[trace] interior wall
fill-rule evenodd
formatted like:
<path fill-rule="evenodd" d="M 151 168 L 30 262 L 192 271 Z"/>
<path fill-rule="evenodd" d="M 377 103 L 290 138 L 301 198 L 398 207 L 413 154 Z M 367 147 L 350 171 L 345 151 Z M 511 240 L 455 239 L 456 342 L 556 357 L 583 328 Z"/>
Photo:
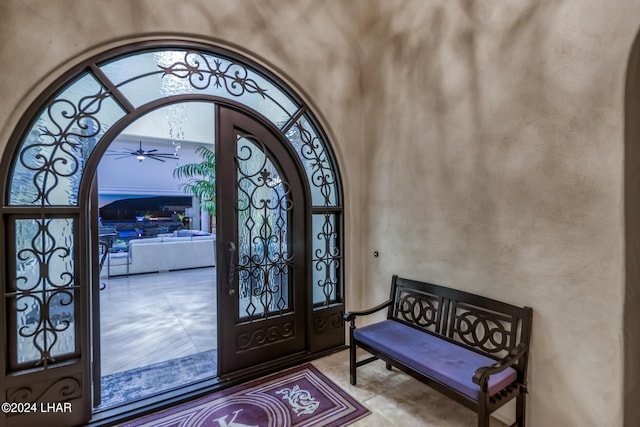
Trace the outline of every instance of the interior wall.
<path fill-rule="evenodd" d="M 640 296 L 640 221 L 638 221 L 638 212 L 640 212 L 640 137 L 640 80 L 640 33 L 635 40 L 628 64 L 625 99 L 625 151 L 624 174 L 625 216 L 626 282 L 624 316 L 624 400 L 625 404 L 624 423 L 625 427 L 634 427 L 640 425 L 640 408 L 637 404 L 637 397 L 640 392 L 640 366 L 638 362 L 640 351 Z"/>
<path fill-rule="evenodd" d="M 347 306 L 356 309 L 383 301 L 393 273 L 468 290 L 534 309 L 528 418 L 531 426 L 614 426 L 623 424 L 623 335 L 622 316 L 624 296 L 623 146 L 624 80 L 627 60 L 637 28 L 640 5 L 636 0 L 515 0 L 506 2 L 394 0 L 239 0 L 138 0 L 87 1 L 83 0 L 6 0 L 0 3 L 0 94 L 0 149 L 4 149 L 11 132 L 33 98 L 60 72 L 95 51 L 133 38 L 169 34 L 217 39 L 242 48 L 294 83 L 320 115 L 337 155 L 345 185 Z"/>
<path fill-rule="evenodd" d="M 533 426 L 614 426 L 623 424 L 622 381 L 623 242 L 622 203 L 623 109 L 625 69 L 640 10 L 638 2 L 555 1 L 475 2 L 422 2 L 403 9 L 382 2 L 368 14 L 367 41 L 377 40 L 377 50 L 364 65 L 367 88 L 365 150 L 367 157 L 368 217 L 364 250 L 370 263 L 364 281 L 375 285 L 369 302 L 383 301 L 390 276 L 395 273 L 468 290 L 534 308 L 530 377 L 529 420 Z M 369 256 L 375 249 L 381 253 L 379 259 Z"/>

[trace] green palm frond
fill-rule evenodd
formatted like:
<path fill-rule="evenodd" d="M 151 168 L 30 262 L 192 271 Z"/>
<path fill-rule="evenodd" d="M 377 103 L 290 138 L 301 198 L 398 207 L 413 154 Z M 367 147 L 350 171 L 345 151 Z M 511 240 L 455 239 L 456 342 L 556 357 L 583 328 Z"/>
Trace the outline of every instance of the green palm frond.
<path fill-rule="evenodd" d="M 192 163 L 179 166 L 174 169 L 173 176 L 179 179 L 187 178 L 186 182 L 179 185 L 179 188 L 184 192 L 193 195 L 201 200 L 201 207 L 206 210 L 214 217 L 216 205 L 215 202 L 216 198 L 215 187 L 216 187 L 215 152 L 205 146 L 197 146 L 195 152 L 201 157 L 203 161 L 199 163 Z"/>

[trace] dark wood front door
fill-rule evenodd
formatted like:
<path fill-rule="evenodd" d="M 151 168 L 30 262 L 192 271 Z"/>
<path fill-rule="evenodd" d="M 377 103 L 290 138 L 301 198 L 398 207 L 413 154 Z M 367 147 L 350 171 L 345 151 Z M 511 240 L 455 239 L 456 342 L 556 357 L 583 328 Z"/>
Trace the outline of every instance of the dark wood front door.
<path fill-rule="evenodd" d="M 220 374 L 223 378 L 252 368 L 259 369 L 267 363 L 306 351 L 306 305 L 307 299 L 305 239 L 305 201 L 301 176 L 290 153 L 274 132 L 244 113 L 219 105 L 217 112 L 218 133 L 216 147 L 218 169 L 217 186 L 219 267 L 218 272 L 219 360 Z"/>

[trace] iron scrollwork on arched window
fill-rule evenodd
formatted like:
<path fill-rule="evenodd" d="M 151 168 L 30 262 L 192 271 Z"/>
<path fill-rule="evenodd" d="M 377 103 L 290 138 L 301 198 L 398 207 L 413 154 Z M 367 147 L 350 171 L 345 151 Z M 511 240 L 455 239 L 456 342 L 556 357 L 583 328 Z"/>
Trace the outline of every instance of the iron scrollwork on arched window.
<path fill-rule="evenodd" d="M 303 116 L 286 134 L 303 164 L 310 188 L 314 212 L 312 216 L 313 286 L 313 301 L 315 306 L 328 306 L 335 302 L 340 300 L 341 285 L 342 281 L 341 264 L 343 258 L 341 250 L 341 206 L 339 205 L 340 195 L 338 191 L 336 169 L 329 154 L 320 132 L 313 126 L 310 118 Z"/>
<path fill-rule="evenodd" d="M 333 204 L 335 199 L 335 177 L 330 164 L 318 137 L 313 135 L 309 129 L 305 128 L 301 122 L 297 122 L 295 126 L 300 136 L 301 143 L 299 147 L 300 155 L 309 164 L 310 176 L 310 184 L 318 190 L 320 194 L 318 198 L 319 205 L 329 206 Z"/>
<path fill-rule="evenodd" d="M 267 90 L 260 87 L 254 79 L 249 77 L 249 72 L 246 67 L 234 62 L 228 62 L 224 63 L 220 58 L 212 58 L 212 65 L 206 55 L 198 52 L 185 52 L 182 61 L 177 61 L 166 66 L 158 65 L 162 72 L 162 77 L 170 76 L 174 76 L 180 79 L 186 79 L 193 88 L 200 90 L 207 89 L 213 82 L 213 86 L 217 88 L 224 88 L 230 95 L 238 97 L 246 93 L 254 93 L 259 95 L 263 98 L 269 97 L 273 102 L 277 104 L 277 102 L 267 94 Z"/>
<path fill-rule="evenodd" d="M 193 50 L 164 50 L 138 53 L 103 64 L 99 67 L 135 108 L 164 97 L 179 95 L 199 95 L 225 98 L 240 102 L 256 111 L 280 128 L 290 121 L 300 107 L 300 103 L 296 101 L 266 76 L 234 59 Z M 131 69 L 144 71 L 131 76 Z M 144 87 L 144 92 L 138 89 Z"/>
<path fill-rule="evenodd" d="M 91 75 L 85 74 L 49 103 L 35 121 L 23 141 L 19 151 L 18 161 L 13 170 L 9 203 L 13 205 L 76 206 L 78 201 L 77 196 L 85 162 L 102 136 L 115 121 L 124 115 L 124 111 L 113 99 L 110 92 L 106 89 Z"/>

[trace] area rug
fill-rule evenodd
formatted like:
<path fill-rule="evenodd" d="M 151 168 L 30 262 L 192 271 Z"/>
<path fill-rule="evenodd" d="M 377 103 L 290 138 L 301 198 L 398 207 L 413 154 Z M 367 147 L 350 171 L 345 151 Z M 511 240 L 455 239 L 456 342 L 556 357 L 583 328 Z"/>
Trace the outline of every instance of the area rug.
<path fill-rule="evenodd" d="M 215 376 L 217 372 L 217 350 L 211 350 L 187 356 L 108 375 L 102 377 L 101 382 L 102 403 L 99 408 L 102 409 L 112 407 L 124 403 L 142 399 L 157 393 Z"/>
<path fill-rule="evenodd" d="M 204 426 L 219 427 L 319 427 L 326 426 L 335 427 L 347 425 L 369 414 L 368 410 L 361 405 L 310 364 L 307 364 L 245 384 L 226 389 L 203 398 L 170 408 L 121 425 L 128 427 L 200 427 Z"/>

